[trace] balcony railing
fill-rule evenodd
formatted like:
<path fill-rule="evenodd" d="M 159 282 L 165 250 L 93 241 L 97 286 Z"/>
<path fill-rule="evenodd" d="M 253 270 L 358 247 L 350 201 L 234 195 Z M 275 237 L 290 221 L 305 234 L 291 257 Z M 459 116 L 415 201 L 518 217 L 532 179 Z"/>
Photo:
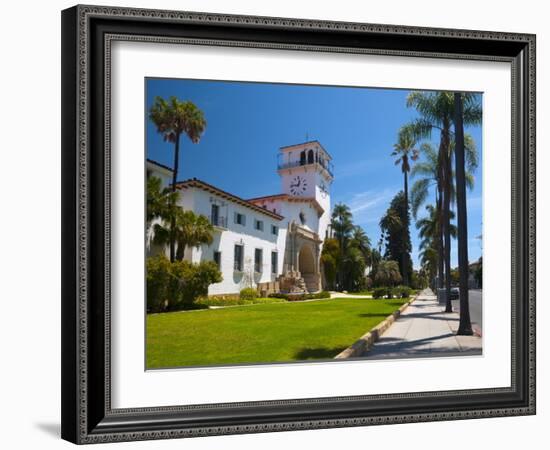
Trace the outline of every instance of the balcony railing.
<path fill-rule="evenodd" d="M 283 169 L 287 169 L 302 166 L 317 165 L 324 169 L 328 172 L 331 177 L 333 177 L 333 167 L 332 163 L 328 162 L 323 162 L 319 161 L 311 163 L 306 162 L 308 161 L 303 161 L 297 160 L 299 161 L 285 162 L 281 163 L 280 161 L 278 164 L 278 168 L 279 170 Z"/>
<path fill-rule="evenodd" d="M 214 226 L 220 227 L 223 228 L 227 228 L 227 218 L 222 216 L 211 216 L 210 219 L 211 224 Z"/>

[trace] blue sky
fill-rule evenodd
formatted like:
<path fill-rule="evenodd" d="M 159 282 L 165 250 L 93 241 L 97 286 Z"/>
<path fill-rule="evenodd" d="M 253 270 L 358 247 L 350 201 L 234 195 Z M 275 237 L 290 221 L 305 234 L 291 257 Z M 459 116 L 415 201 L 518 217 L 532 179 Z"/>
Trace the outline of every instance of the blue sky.
<path fill-rule="evenodd" d="M 391 154 L 400 127 L 417 116 L 416 110 L 405 107 L 408 90 L 211 81 L 195 80 L 146 79 L 146 105 L 147 111 L 156 96 L 168 97 L 175 94 L 180 100 L 190 100 L 204 112 L 207 122 L 207 129 L 198 144 L 192 144 L 185 136 L 181 142 L 179 180 L 196 177 L 244 198 L 251 198 L 281 192 L 280 179 L 276 170 L 277 154 L 280 147 L 317 139 L 333 157 L 335 179 L 331 188 L 332 205 L 342 201 L 350 206 L 355 223 L 363 227 L 374 246 L 380 238 L 379 222 L 393 196 L 403 188 L 403 177 Z M 475 173 L 475 187 L 468 194 L 469 261 L 477 260 L 481 254 L 481 242 L 477 238 L 481 233 L 482 222 L 481 199 L 482 152 L 481 127 L 470 127 L 465 130 L 475 139 L 480 157 L 480 165 Z M 146 119 L 147 157 L 169 166 L 173 166 L 173 144 L 165 143 L 151 122 Z M 418 268 L 418 238 L 416 228 L 411 225 L 414 267 Z M 452 243 L 452 266 L 457 265 L 456 241 Z M 431 137 L 437 148 L 438 133 Z"/>

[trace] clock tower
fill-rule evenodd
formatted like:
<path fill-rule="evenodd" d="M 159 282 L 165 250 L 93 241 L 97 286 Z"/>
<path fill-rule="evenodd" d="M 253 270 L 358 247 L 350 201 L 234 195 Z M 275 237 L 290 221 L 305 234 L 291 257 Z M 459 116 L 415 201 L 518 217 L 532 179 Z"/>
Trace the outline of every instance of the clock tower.
<path fill-rule="evenodd" d="M 317 140 L 280 148 L 278 158 L 278 172 L 281 177 L 282 187 L 282 192 L 288 195 L 290 199 L 309 201 L 319 206 L 322 212 L 319 216 L 318 225 L 315 230 L 318 234 L 320 239 L 324 240 L 327 227 L 330 220 L 330 187 L 333 177 L 332 157 Z"/>

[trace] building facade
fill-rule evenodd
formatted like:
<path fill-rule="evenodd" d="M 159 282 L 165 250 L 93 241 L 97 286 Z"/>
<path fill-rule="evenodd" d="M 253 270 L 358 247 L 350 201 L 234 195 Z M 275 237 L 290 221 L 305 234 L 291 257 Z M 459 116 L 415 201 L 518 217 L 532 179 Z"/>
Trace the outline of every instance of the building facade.
<path fill-rule="evenodd" d="M 278 291 L 288 293 L 318 292 L 323 286 L 320 256 L 330 221 L 330 187 L 333 180 L 331 156 L 317 140 L 281 148 L 278 157 L 277 171 L 281 179 L 281 193 L 248 199 L 244 199 L 195 178 L 177 183 L 177 188 L 180 192 L 179 204 L 182 208 L 208 217 L 215 229 L 212 244 L 186 249 L 184 259 L 194 262 L 210 260 L 217 262 L 224 280 L 209 287 L 209 295 L 237 294 L 243 287 L 256 287 L 264 294 Z M 157 176 L 158 164 L 148 160 L 148 176 Z M 147 251 L 152 254 L 154 250 L 150 244 Z"/>

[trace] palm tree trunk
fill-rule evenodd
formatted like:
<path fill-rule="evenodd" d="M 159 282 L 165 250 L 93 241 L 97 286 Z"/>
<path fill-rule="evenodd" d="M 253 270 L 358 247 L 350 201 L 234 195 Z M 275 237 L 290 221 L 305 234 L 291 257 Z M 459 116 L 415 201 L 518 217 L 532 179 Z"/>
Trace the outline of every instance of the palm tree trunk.
<path fill-rule="evenodd" d="M 438 267 L 439 271 L 438 284 L 438 289 L 443 289 L 445 276 L 444 269 L 446 247 L 444 247 L 444 235 L 445 227 L 444 200 L 445 166 L 444 149 L 443 144 L 441 141 L 439 150 L 438 173 L 438 182 L 439 208 L 438 241 Z"/>
<path fill-rule="evenodd" d="M 174 262 L 176 258 L 176 244 L 175 239 L 176 221 L 175 212 L 175 203 L 172 208 L 173 214 L 170 223 L 170 261 Z M 179 147 L 180 135 L 181 134 L 177 133 L 175 139 L 174 162 L 172 181 L 172 192 L 176 191 L 177 176 L 179 168 Z M 175 202 L 175 199 L 172 200 Z"/>
<path fill-rule="evenodd" d="M 460 93 L 454 93 L 455 113 L 455 155 L 457 212 L 458 240 L 459 285 L 460 299 L 460 319 L 457 335 L 473 335 L 471 324 L 469 311 L 468 284 L 468 262 L 467 229 L 466 187 L 465 178 L 464 134 L 463 127 L 463 111 L 462 98 Z"/>
<path fill-rule="evenodd" d="M 403 285 L 408 285 L 407 262 L 407 247 L 406 249 L 408 226 L 408 213 L 409 209 L 408 192 L 408 180 L 407 173 L 408 172 L 404 171 L 404 191 L 406 207 L 405 210 L 406 218 L 403 224 L 403 245 L 401 258 L 402 278 Z"/>
<path fill-rule="evenodd" d="M 438 192 L 436 200 L 436 205 L 438 221 L 437 226 L 436 234 L 438 254 L 437 261 L 437 280 L 438 280 L 436 288 L 441 289 L 443 288 L 444 270 L 444 250 L 443 246 L 442 219 L 442 192 L 438 185 Z"/>
<path fill-rule="evenodd" d="M 449 187 L 446 185 L 444 199 L 444 242 L 444 261 L 445 279 L 446 305 L 445 312 L 452 312 L 452 305 L 450 297 L 451 287 L 451 262 L 450 264 L 451 250 L 450 221 L 449 219 L 450 203 Z"/>
<path fill-rule="evenodd" d="M 452 305 L 450 297 L 451 285 L 451 262 L 450 264 L 451 250 L 450 221 L 450 200 L 452 177 L 452 172 L 449 152 L 450 148 L 449 132 L 450 124 L 445 121 L 441 135 L 440 151 L 441 163 L 441 178 L 443 182 L 442 215 L 442 224 L 444 243 L 444 259 L 445 281 L 445 289 L 446 305 L 445 312 L 452 312 Z"/>

